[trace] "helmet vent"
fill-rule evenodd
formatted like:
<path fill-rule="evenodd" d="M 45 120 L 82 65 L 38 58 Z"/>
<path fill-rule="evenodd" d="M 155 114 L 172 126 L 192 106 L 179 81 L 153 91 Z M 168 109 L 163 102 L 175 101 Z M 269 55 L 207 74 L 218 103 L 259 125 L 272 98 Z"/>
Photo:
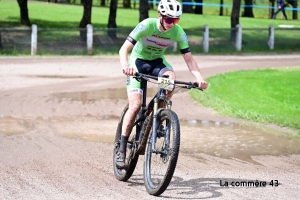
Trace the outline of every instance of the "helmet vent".
<path fill-rule="evenodd" d="M 181 14 L 182 16 L 182 7 L 180 3 L 176 0 L 160 0 L 158 8 L 158 12 L 162 14 L 170 17 L 176 18 L 180 17 Z"/>

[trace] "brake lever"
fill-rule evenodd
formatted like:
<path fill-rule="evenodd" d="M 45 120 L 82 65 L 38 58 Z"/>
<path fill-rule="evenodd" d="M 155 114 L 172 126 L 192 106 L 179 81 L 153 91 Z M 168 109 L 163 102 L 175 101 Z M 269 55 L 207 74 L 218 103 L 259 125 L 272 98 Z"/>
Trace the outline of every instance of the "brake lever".
<path fill-rule="evenodd" d="M 140 75 L 136 75 L 134 76 L 133 77 L 133 78 L 140 82 L 142 78 L 142 76 Z"/>
<path fill-rule="evenodd" d="M 142 78 L 143 79 L 147 81 L 151 80 L 147 77 L 146 76 L 142 76 L 144 75 L 137 72 L 136 73 L 134 77 L 136 80 L 140 82 Z"/>
<path fill-rule="evenodd" d="M 199 88 L 199 84 L 197 83 L 193 83 L 191 87 L 191 88 L 195 88 L 199 90 L 203 91 L 203 89 Z"/>

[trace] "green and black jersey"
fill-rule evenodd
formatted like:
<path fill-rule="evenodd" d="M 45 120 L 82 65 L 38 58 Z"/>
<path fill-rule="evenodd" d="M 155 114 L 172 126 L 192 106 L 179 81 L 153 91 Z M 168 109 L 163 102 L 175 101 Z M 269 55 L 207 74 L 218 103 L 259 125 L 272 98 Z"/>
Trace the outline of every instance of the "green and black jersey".
<path fill-rule="evenodd" d="M 159 27 L 159 19 L 155 18 L 148 18 L 139 23 L 126 39 L 135 46 L 134 47 L 131 53 L 129 61 L 129 66 L 134 67 L 138 72 L 145 73 L 143 70 L 140 71 L 139 69 L 146 69 L 146 73 L 150 73 L 152 75 L 156 75 L 166 70 L 173 70 L 172 66 L 165 60 L 164 53 L 167 47 L 171 46 L 176 41 L 182 54 L 190 52 L 187 36 L 183 29 L 179 25 L 175 24 L 171 29 L 165 32 L 161 32 L 158 27 Z M 142 90 L 140 88 L 140 82 L 135 79 L 131 76 L 127 76 L 127 89 L 128 93 L 138 93 L 142 94 Z"/>
<path fill-rule="evenodd" d="M 139 23 L 135 28 L 130 34 L 127 39 L 133 44 L 135 45 L 132 51 L 133 56 L 137 58 L 148 60 L 153 60 L 158 58 L 162 58 L 166 48 L 173 44 L 176 41 L 182 54 L 190 52 L 187 36 L 183 29 L 179 25 L 175 24 L 171 29 L 165 32 L 161 32 L 158 27 L 159 23 L 159 19 L 155 18 L 148 18 Z"/>

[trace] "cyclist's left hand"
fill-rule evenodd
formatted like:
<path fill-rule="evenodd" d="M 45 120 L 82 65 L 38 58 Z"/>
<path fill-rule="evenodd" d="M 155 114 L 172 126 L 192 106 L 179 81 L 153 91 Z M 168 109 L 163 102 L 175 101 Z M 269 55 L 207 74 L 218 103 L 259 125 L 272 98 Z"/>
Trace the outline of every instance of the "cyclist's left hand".
<path fill-rule="evenodd" d="M 204 80 L 203 79 L 195 82 L 198 83 L 199 88 L 202 89 L 206 89 L 208 87 L 208 83 Z"/>

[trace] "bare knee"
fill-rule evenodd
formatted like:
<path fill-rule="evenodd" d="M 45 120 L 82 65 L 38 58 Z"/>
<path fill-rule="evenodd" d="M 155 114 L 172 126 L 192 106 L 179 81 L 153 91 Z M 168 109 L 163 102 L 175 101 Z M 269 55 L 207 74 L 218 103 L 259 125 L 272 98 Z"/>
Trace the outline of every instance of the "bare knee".
<path fill-rule="evenodd" d="M 130 101 L 129 102 L 129 106 L 128 111 L 133 114 L 136 115 L 141 107 L 141 101 L 139 100 L 132 100 Z"/>

